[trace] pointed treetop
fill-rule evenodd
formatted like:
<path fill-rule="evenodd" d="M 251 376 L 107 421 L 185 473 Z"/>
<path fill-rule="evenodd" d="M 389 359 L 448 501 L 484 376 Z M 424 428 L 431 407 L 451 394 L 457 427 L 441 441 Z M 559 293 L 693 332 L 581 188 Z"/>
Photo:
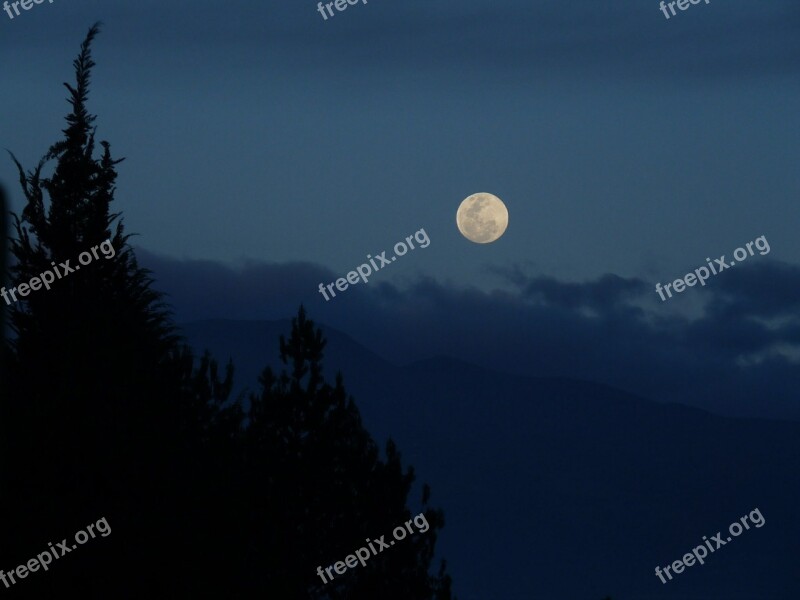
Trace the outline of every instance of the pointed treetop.
<path fill-rule="evenodd" d="M 85 144 L 91 125 L 96 118 L 86 110 L 91 74 L 91 70 L 95 65 L 91 55 L 91 45 L 94 39 L 100 31 L 101 23 L 97 22 L 89 30 L 81 46 L 81 50 L 78 56 L 73 62 L 76 78 L 74 87 L 68 83 L 63 84 L 70 92 L 68 101 L 72 107 L 72 113 L 67 116 L 68 127 L 63 131 L 66 136 L 64 142 L 76 144 L 72 148 L 80 148 Z M 58 148 L 59 144 L 55 144 L 49 151 L 48 158 L 52 158 L 58 155 L 63 148 Z"/>

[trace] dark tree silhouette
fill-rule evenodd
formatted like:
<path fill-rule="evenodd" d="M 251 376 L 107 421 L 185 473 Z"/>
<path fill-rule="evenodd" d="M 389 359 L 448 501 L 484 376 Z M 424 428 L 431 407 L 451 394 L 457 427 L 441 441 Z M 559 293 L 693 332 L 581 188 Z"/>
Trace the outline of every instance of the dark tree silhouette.
<path fill-rule="evenodd" d="M 391 441 L 386 446 L 386 461 L 380 460 L 377 446 L 363 426 L 353 399 L 346 394 L 340 373 L 332 386 L 324 381 L 321 369 L 325 340 L 301 307 L 288 339 L 280 338 L 280 357 L 287 368 L 278 376 L 268 367 L 261 376 L 262 392 L 250 398 L 247 467 L 253 475 L 263 474 L 256 504 L 265 507 L 251 526 L 258 532 L 257 539 L 275 569 L 264 582 L 266 590 L 279 591 L 284 598 L 319 598 L 450 599 L 450 578 L 442 573 L 435 577 L 429 575 L 438 530 L 443 524 L 443 513 L 427 507 L 430 491 L 424 485 L 421 503 L 431 529 L 398 543 L 390 552 L 382 553 L 325 585 L 316 573 L 316 566 L 328 567 L 366 544 L 364 539 L 387 535 L 412 517 L 406 502 L 414 479 L 413 469 L 403 472 L 399 453 Z M 282 515 L 279 521 L 270 515 Z"/>
<path fill-rule="evenodd" d="M 139 268 L 118 215 L 109 213 L 115 190 L 116 164 L 105 141 L 97 158 L 94 121 L 86 106 L 93 63 L 90 48 L 98 30 L 98 24 L 91 28 L 73 65 L 77 81 L 67 86 L 70 111 L 63 139 L 53 145 L 33 170 L 26 173 L 13 155 L 26 201 L 21 217 L 15 214 L 11 248 L 15 261 L 11 270 L 17 284 L 26 282 L 69 261 L 72 274 L 63 266 L 49 290 L 33 291 L 10 308 L 13 334 L 12 399 L 4 404 L 10 455 L 20 459 L 11 461 L 6 480 L 7 501 L 16 517 L 7 527 L 2 557 L 12 550 L 16 565 L 34 555 L 50 540 L 71 537 L 75 531 L 105 516 L 112 526 L 112 536 L 69 556 L 75 566 L 25 581 L 25 589 L 55 594 L 66 586 L 101 595 L 101 583 L 115 580 L 151 541 L 168 536 L 166 504 L 161 498 L 176 469 L 180 394 L 182 382 L 177 341 L 159 293 L 152 291 L 147 271 Z M 87 264 L 77 264 L 79 255 L 109 239 L 116 254 L 109 259 L 101 252 Z M 43 177 L 43 167 L 55 160 L 52 175 Z M 152 583 L 150 575 L 136 581 Z"/>
<path fill-rule="evenodd" d="M 6 365 L 10 357 L 10 352 L 5 339 L 6 329 L 5 316 L 7 312 L 5 301 L 0 300 L 0 473 L 6 473 L 8 468 L 9 449 L 6 445 L 10 435 L 7 430 L 8 422 L 3 411 L 6 405 L 2 400 L 8 397 L 10 392 L 7 388 L 8 378 L 6 371 Z M 0 289 L 4 289 L 8 282 L 6 275 L 7 264 L 6 211 L 6 200 L 4 187 L 0 184 Z M 4 507 L 2 501 L 3 496 L 2 487 L 0 487 L 0 508 Z"/>
<path fill-rule="evenodd" d="M 18 597 L 144 598 L 162 595 L 177 597 L 316 599 L 450 600 L 450 580 L 443 563 L 437 575 L 429 574 L 443 513 L 428 507 L 430 491 L 424 486 L 421 503 L 431 530 L 411 537 L 327 586 L 316 577 L 316 566 L 328 566 L 363 546 L 365 538 L 389 534 L 413 515 L 406 503 L 414 480 L 413 469 L 403 470 L 398 449 L 389 441 L 383 461 L 338 376 L 333 386 L 322 380 L 323 338 L 301 308 L 288 341 L 281 338 L 281 354 L 290 371 L 277 375 L 265 369 L 262 393 L 251 398 L 246 412 L 241 398 L 231 399 L 233 365 L 222 372 L 208 354 L 197 360 L 176 334 L 162 296 L 153 289 L 149 272 L 139 267 L 119 215 L 111 212 L 118 164 L 106 142 L 95 143 L 94 119 L 86 107 L 92 66 L 91 45 L 100 27 L 92 26 L 74 63 L 76 83 L 67 85 L 70 108 L 64 135 L 28 173 L 12 153 L 26 200 L 21 216 L 14 215 L 12 274 L 17 285 L 69 261 L 74 270 L 11 306 L 10 394 L 0 397 L 2 444 L 0 507 L 6 518 L 0 520 L 0 567 L 8 572 L 64 538 L 105 516 L 113 533 L 89 542 L 44 572 L 40 571 L 13 586 Z M 110 239 L 116 254 L 110 260 L 101 255 L 77 269 L 77 256 Z M 50 162 L 56 163 L 49 177 L 43 171 Z"/>

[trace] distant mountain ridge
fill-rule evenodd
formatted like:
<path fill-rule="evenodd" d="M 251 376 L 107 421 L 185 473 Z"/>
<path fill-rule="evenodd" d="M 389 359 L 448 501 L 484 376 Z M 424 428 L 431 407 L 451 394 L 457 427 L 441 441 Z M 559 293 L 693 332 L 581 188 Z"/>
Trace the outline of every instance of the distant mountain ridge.
<path fill-rule="evenodd" d="M 447 524 L 438 546 L 447 560 L 460 600 L 555 598 L 623 599 L 794 600 L 800 596 L 795 564 L 800 552 L 800 481 L 800 423 L 728 418 L 678 404 L 659 404 L 604 385 L 561 378 L 530 378 L 498 373 L 444 356 L 397 367 L 337 330 L 320 325 L 328 340 L 324 365 L 327 380 L 341 369 L 348 392 L 354 396 L 368 428 L 381 445 L 390 435 L 419 477 L 432 485 L 434 504 L 444 507 Z M 214 320 L 186 324 L 182 329 L 196 350 L 210 349 L 221 362 L 233 357 L 239 384 L 256 389 L 255 380 L 265 365 L 278 366 L 278 335 L 288 333 L 291 321 L 236 321 Z M 665 585 L 654 574 L 655 565 L 666 566 L 757 506 L 767 521 L 763 528 L 750 530 L 709 557 L 705 565 L 690 568 Z"/>
<path fill-rule="evenodd" d="M 182 324 L 180 328 L 187 339 L 197 351 L 211 350 L 215 358 L 223 365 L 232 357 L 236 371 L 236 389 L 259 389 L 258 378 L 267 364 L 276 370 L 282 366 L 279 357 L 279 335 L 287 336 L 291 328 L 291 319 L 268 321 L 241 321 L 218 319 L 212 319 Z M 332 381 L 337 371 L 341 371 L 345 377 L 345 383 L 350 386 L 349 372 L 362 372 L 364 381 L 379 380 L 392 374 L 397 368 L 386 360 L 359 344 L 348 335 L 318 323 L 328 341 L 323 364 L 325 375 Z"/>

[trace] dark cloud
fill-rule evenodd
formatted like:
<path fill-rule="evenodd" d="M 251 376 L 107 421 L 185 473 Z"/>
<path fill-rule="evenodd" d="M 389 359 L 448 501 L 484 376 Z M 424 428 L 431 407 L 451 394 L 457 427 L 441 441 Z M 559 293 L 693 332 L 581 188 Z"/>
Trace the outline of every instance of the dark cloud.
<path fill-rule="evenodd" d="M 516 284 L 525 298 L 537 301 L 549 306 L 560 307 L 573 310 L 579 308 L 596 309 L 605 312 L 617 309 L 631 309 L 629 302 L 633 297 L 642 295 L 649 285 L 638 279 L 627 279 L 611 274 L 604 275 L 595 281 L 586 283 L 569 283 L 561 282 L 551 277 L 539 277 L 532 279 L 525 276 L 520 269 L 514 269 L 508 273 L 509 280 Z"/>
<path fill-rule="evenodd" d="M 389 60 L 396 66 L 411 64 L 418 68 L 459 65 L 461 73 L 480 67 L 522 69 L 541 74 L 549 69 L 563 75 L 566 67 L 587 75 L 657 79 L 777 74 L 797 71 L 800 46 L 800 5 L 790 0 L 756 3 L 745 0 L 716 1 L 681 13 L 667 21 L 660 12 L 657 0 L 627 0 L 611 3 L 582 0 L 568 2 L 549 0 L 516 0 L 500 3 L 483 0 L 464 0 L 443 5 L 425 0 L 413 0 L 401 3 L 370 3 L 368 17 L 354 18 L 353 11 L 322 29 L 299 27 L 306 17 L 296 6 L 279 8 L 270 21 L 281 41 L 316 57 L 315 47 L 323 51 L 337 50 L 339 60 L 384 67 Z M 290 36 L 279 26 L 289 22 L 299 26 Z"/>
<path fill-rule="evenodd" d="M 747 0 L 715 0 L 695 6 L 666 21 L 654 0 L 624 0 L 607 4 L 592 0 L 510 0 L 499 4 L 490 0 L 465 0 L 437 3 L 426 0 L 408 0 L 402 3 L 377 0 L 356 7 L 324 22 L 316 10 L 316 1 L 257 3 L 240 0 L 225 3 L 178 0 L 168 3 L 88 3 L 57 12 L 60 26 L 55 32 L 58 44 L 75 39 L 76 34 L 97 18 L 105 20 L 122 45 L 161 51 L 210 48 L 268 50 L 279 60 L 321 66 L 333 59 L 340 68 L 344 64 L 424 68 L 457 64 L 465 71 L 478 67 L 539 69 L 572 67 L 598 75 L 634 75 L 652 78 L 742 73 L 759 74 L 797 72 L 800 43 L 800 5 L 792 0 L 776 0 L 758 3 Z"/>
<path fill-rule="evenodd" d="M 655 400 L 685 403 L 725 414 L 800 418 L 796 395 L 800 379 L 797 368 L 800 328 L 797 318 L 800 290 L 800 267 L 759 257 L 710 279 L 705 288 L 691 288 L 667 302 L 661 302 L 650 282 L 608 274 L 590 282 L 562 282 L 550 277 L 528 276 L 519 268 L 505 272 L 509 288 L 487 292 L 447 284 L 425 277 L 403 289 L 376 279 L 351 287 L 326 303 L 317 291 L 318 283 L 333 281 L 338 275 L 309 263 L 271 264 L 251 263 L 237 269 L 206 261 L 177 261 L 139 251 L 143 264 L 154 270 L 158 287 L 168 292 L 179 321 L 220 318 L 272 320 L 292 316 L 302 301 L 314 319 L 346 332 L 366 346 L 398 364 L 441 355 L 455 357 L 501 371 L 538 376 L 562 376 L 602 382 Z M 700 314 L 682 313 L 687 301 L 703 299 Z"/>
<path fill-rule="evenodd" d="M 387 30 L 381 33 L 401 44 L 404 37 L 413 37 L 415 46 L 432 61 L 469 59 L 472 64 L 490 63 L 496 67 L 554 68 L 573 67 L 600 75 L 635 75 L 649 78 L 697 76 L 702 73 L 709 74 L 796 72 L 799 45 L 800 6 L 790 1 L 779 0 L 768 5 L 744 0 L 698 6 L 667 21 L 659 10 L 657 1 L 627 0 L 611 3 L 582 0 L 571 2 L 517 0 L 503 3 L 474 0 L 456 3 L 445 13 L 431 14 L 428 1 L 404 3 L 404 17 L 385 24 Z"/>
<path fill-rule="evenodd" d="M 727 318 L 743 315 L 771 318 L 778 318 L 800 314 L 800 297 L 797 290 L 800 285 L 800 267 L 772 261 L 766 261 L 757 268 L 745 268 L 735 277 L 720 278 L 719 292 L 714 297 L 715 303 L 712 307 L 715 313 Z M 726 274 L 731 270 L 726 270 Z"/>

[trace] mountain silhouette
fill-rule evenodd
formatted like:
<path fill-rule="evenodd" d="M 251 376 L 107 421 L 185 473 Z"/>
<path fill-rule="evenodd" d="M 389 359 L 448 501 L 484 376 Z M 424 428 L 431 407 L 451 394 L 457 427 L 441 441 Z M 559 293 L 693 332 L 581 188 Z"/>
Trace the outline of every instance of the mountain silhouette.
<path fill-rule="evenodd" d="M 404 366 L 393 365 L 341 332 L 321 326 L 329 342 L 325 373 L 346 368 L 349 388 L 358 401 L 365 424 L 378 440 L 392 436 L 423 480 L 431 482 L 447 512 L 447 526 L 438 543 L 463 599 L 598 598 L 611 591 L 615 598 L 791 599 L 788 590 L 796 589 L 800 488 L 796 475 L 800 453 L 800 425 L 791 422 L 727 418 L 682 405 L 657 403 L 604 385 L 561 378 L 528 378 L 500 373 L 442 356 Z M 269 364 L 275 357 L 261 351 L 262 341 L 285 327 L 284 321 L 244 322 L 217 320 L 184 324 L 182 330 L 196 348 L 207 348 L 241 366 L 237 379 L 243 386 L 252 374 L 251 364 Z M 707 559 L 705 565 L 691 567 L 664 585 L 654 574 L 655 567 L 671 563 L 757 507 L 765 517 L 765 526 L 750 529 Z"/>

